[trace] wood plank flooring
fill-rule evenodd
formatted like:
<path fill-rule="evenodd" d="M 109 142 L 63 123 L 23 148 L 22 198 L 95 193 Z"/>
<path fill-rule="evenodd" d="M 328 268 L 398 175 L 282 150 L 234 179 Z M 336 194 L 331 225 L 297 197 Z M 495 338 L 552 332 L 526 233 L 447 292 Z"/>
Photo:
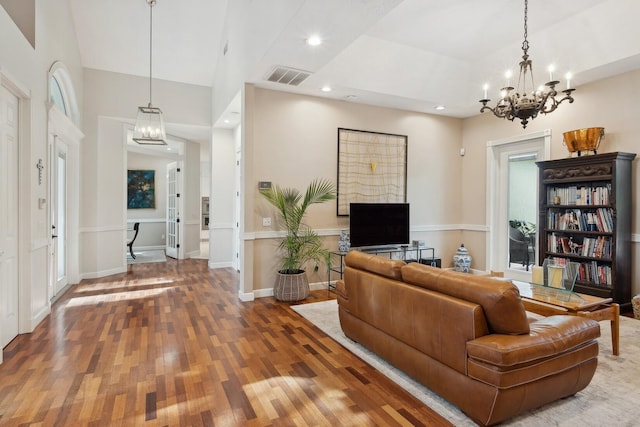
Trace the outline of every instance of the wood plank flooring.
<path fill-rule="evenodd" d="M 100 279 L 85 280 L 70 289 L 54 304 L 51 315 L 40 324 L 32 334 L 21 335 L 4 349 L 4 364 L 0 366 L 0 426 L 166 426 L 449 426 L 448 422 L 291 310 L 288 304 L 265 298 L 243 303 L 238 298 L 238 274 L 230 269 L 208 270 L 206 260 L 169 261 L 164 263 L 130 265 L 127 273 Z M 334 298 L 325 291 L 313 291 L 307 302 Z"/>

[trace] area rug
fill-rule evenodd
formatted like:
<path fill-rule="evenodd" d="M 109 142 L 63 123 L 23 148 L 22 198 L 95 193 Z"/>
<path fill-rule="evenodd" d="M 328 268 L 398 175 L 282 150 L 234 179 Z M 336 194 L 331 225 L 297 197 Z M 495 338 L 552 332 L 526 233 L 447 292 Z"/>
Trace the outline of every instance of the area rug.
<path fill-rule="evenodd" d="M 640 425 L 640 405 L 638 399 L 640 395 L 640 320 L 622 317 L 620 328 L 620 356 L 613 356 L 609 321 L 601 322 L 601 336 L 599 340 L 600 351 L 597 370 L 591 383 L 582 391 L 571 397 L 555 402 L 512 419 L 500 425 L 519 426 L 635 426 Z M 330 300 L 321 302 L 291 306 L 294 310 L 343 346 L 381 372 L 456 426 L 473 426 L 477 425 L 457 408 L 358 344 L 345 337 L 339 324 L 337 300 Z"/>
<path fill-rule="evenodd" d="M 166 262 L 166 258 L 164 250 L 150 250 L 148 251 L 139 251 L 141 252 L 133 251 L 136 257 L 134 260 L 128 252 L 127 254 L 127 264 L 136 264 L 147 263 L 162 262 Z"/>

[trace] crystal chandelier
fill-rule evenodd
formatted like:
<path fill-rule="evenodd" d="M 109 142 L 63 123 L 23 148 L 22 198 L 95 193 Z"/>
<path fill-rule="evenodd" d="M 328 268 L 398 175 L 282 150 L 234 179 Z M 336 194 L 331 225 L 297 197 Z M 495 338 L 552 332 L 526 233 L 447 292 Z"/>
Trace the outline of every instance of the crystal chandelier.
<path fill-rule="evenodd" d="M 494 108 L 487 105 L 491 100 L 487 98 L 488 85 L 484 85 L 484 98 L 479 101 L 484 105 L 479 112 L 492 111 L 497 118 L 506 118 L 512 121 L 516 118 L 520 119 L 522 125 L 525 129 L 529 121 L 535 119 L 539 113 L 546 114 L 553 112 L 565 100 L 572 104 L 574 100 L 571 94 L 576 89 L 570 88 L 570 75 L 567 75 L 567 85 L 562 98 L 557 99 L 558 93 L 555 88 L 560 82 L 553 79 L 553 71 L 550 67 L 550 81 L 545 84 L 546 88 L 536 88 L 533 77 L 532 64 L 528 54 L 529 44 L 527 37 L 527 22 L 528 0 L 525 0 L 524 19 L 524 40 L 522 46 L 523 53 L 522 60 L 519 64 L 520 70 L 516 89 L 510 85 L 509 79 L 507 85 L 500 90 L 500 98 Z"/>
<path fill-rule="evenodd" d="M 150 145 L 167 145 L 166 136 L 162 112 L 159 108 L 152 106 L 152 24 L 153 20 L 152 13 L 153 7 L 156 3 L 156 0 L 146 0 L 150 8 L 150 29 L 149 70 L 149 101 L 148 106 L 144 106 L 138 107 L 137 117 L 133 135 L 133 140 L 139 144 Z"/>

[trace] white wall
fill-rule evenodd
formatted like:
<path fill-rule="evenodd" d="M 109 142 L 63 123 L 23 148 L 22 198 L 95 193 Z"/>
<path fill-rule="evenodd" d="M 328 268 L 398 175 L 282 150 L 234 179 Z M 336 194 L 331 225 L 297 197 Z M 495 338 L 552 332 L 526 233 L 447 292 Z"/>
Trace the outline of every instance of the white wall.
<path fill-rule="evenodd" d="M 213 113 L 214 123 L 217 118 L 221 117 L 224 111 L 244 85 L 256 71 L 255 68 L 274 39 L 278 37 L 279 33 L 298 11 L 299 6 L 293 3 L 300 3 L 299 0 L 292 1 L 288 0 L 267 2 L 227 1 L 226 17 L 222 37 L 228 47 L 226 55 L 219 55 L 214 82 Z M 277 18 L 280 22 L 270 22 L 268 27 L 260 24 L 267 12 L 262 9 L 269 9 L 268 14 L 272 20 Z M 250 31 L 255 27 L 260 27 L 262 31 L 258 32 Z M 278 14 L 273 13 L 273 8 L 278 8 Z M 271 34 L 264 34 L 267 29 L 271 29 Z"/>
<path fill-rule="evenodd" d="M 81 221 L 81 250 L 83 254 L 80 265 L 80 271 L 83 277 L 98 277 L 124 271 L 126 267 L 122 249 L 126 236 L 125 182 L 126 170 L 125 159 L 124 122 L 134 123 L 138 105 L 143 105 L 148 98 L 148 79 L 115 73 L 86 69 L 84 76 L 84 93 L 85 141 L 82 152 Z M 154 104 L 163 109 L 165 123 L 211 127 L 211 88 L 157 80 L 154 84 Z M 185 161 L 194 166 L 186 169 L 187 195 L 193 204 L 185 204 L 185 236 L 189 244 L 184 253 L 199 252 L 199 213 L 200 209 L 199 178 L 199 145 L 188 143 L 185 152 Z"/>
<path fill-rule="evenodd" d="M 212 139 L 211 162 L 211 184 L 209 242 L 210 253 L 208 265 L 212 268 L 231 267 L 234 255 L 233 248 L 233 238 L 235 199 L 235 148 L 234 131 L 230 129 L 214 129 Z"/>
<path fill-rule="evenodd" d="M 19 229 L 20 245 L 19 249 L 20 323 L 20 332 L 30 332 L 49 312 L 49 297 L 47 288 L 48 274 L 47 269 L 42 267 L 48 265 L 49 222 L 48 209 L 38 209 L 37 198 L 47 199 L 49 186 L 47 144 L 47 111 L 48 89 L 47 71 L 57 59 L 65 64 L 69 72 L 80 105 L 82 105 L 82 80 L 83 72 L 68 4 L 66 0 L 50 0 L 45 2 L 36 2 L 35 21 L 36 44 L 34 49 L 10 18 L 4 9 L 0 7 L 0 73 L 4 80 L 22 89 L 25 94 L 21 119 L 19 163 L 19 206 L 20 218 Z M 38 184 L 37 171 L 33 166 L 42 158 L 45 165 L 42 184 Z"/>

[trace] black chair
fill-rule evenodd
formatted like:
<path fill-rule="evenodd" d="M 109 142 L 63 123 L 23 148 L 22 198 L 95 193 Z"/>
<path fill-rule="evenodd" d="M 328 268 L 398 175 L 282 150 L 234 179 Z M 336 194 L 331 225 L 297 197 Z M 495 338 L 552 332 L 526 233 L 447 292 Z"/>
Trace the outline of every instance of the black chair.
<path fill-rule="evenodd" d="M 532 239 L 524 235 L 521 230 L 519 230 L 513 227 L 509 227 L 509 264 L 514 263 L 521 263 L 528 272 L 529 266 L 535 262 L 535 257 L 534 248 L 532 244 Z"/>
<path fill-rule="evenodd" d="M 139 227 L 140 223 L 136 222 L 133 226 L 134 236 L 130 239 L 128 239 L 126 245 L 128 246 L 131 257 L 134 259 L 136 258 L 133 251 L 133 244 L 137 237 L 139 231 Z"/>

